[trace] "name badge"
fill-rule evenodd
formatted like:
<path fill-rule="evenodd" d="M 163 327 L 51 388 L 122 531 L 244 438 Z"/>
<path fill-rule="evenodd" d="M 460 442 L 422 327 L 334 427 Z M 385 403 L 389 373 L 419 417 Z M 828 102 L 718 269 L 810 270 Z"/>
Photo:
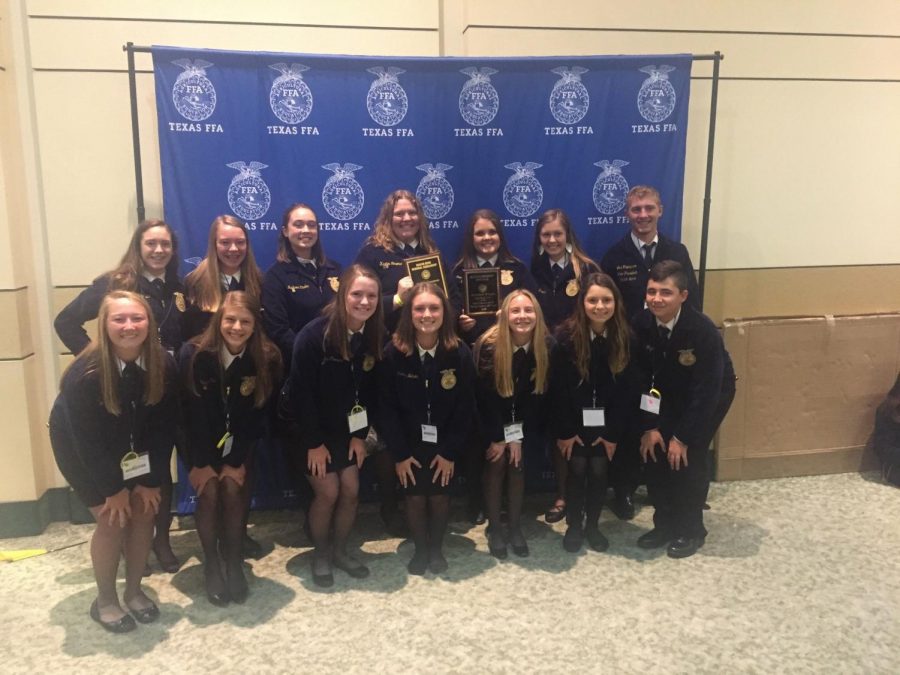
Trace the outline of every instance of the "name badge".
<path fill-rule="evenodd" d="M 148 453 L 144 453 L 138 454 L 132 450 L 124 455 L 120 463 L 124 480 L 136 478 L 150 473 L 150 462 Z"/>
<path fill-rule="evenodd" d="M 233 435 L 229 432 L 225 432 L 225 433 L 216 446 L 218 449 L 222 449 L 222 458 L 226 457 L 232 450 L 234 439 Z"/>
<path fill-rule="evenodd" d="M 651 389 L 650 392 L 641 396 L 640 409 L 647 412 L 658 415 L 659 413 L 661 398 L 660 393 L 655 389 Z"/>
<path fill-rule="evenodd" d="M 367 413 L 366 409 L 363 406 L 355 405 L 347 415 L 349 431 L 352 433 L 368 426 Z"/>
<path fill-rule="evenodd" d="M 504 439 L 506 443 L 510 442 L 521 441 L 524 437 L 523 422 L 512 422 L 504 425 Z"/>
<path fill-rule="evenodd" d="M 433 443 L 437 443 L 438 439 L 437 428 L 435 425 L 425 424 L 421 425 L 422 440 L 426 442 Z"/>
<path fill-rule="evenodd" d="M 605 426 L 605 408 L 583 408 L 583 426 L 588 427 L 596 427 Z"/>

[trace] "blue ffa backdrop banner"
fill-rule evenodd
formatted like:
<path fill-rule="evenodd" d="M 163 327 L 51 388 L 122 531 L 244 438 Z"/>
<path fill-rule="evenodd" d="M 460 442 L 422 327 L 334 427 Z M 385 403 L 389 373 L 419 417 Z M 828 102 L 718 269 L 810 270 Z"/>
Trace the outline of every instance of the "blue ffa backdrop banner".
<path fill-rule="evenodd" d="M 321 240 L 328 255 L 345 265 L 351 262 L 372 229 L 384 196 L 401 187 L 416 193 L 429 219 L 431 232 L 449 265 L 459 256 L 463 228 L 474 209 L 491 208 L 502 218 L 512 251 L 528 263 L 536 219 L 548 208 L 564 208 L 588 253 L 597 259 L 628 230 L 624 199 L 631 186 L 647 183 L 659 189 L 666 209 L 659 230 L 679 241 L 692 56 L 686 55 L 526 58 L 397 58 L 237 52 L 153 47 L 165 218 L 179 235 L 184 274 L 205 255 L 209 224 L 220 214 L 232 213 L 247 222 L 257 262 L 264 271 L 272 264 L 283 212 L 291 202 L 306 202 L 318 213 Z M 279 453 L 259 453 L 258 457 L 277 466 L 260 467 L 256 505 L 273 506 L 292 497 L 290 485 L 265 485 L 283 475 Z M 179 500 L 180 511 L 193 510 L 190 487 L 183 478 Z M 537 478 L 547 484 L 546 468 Z"/>
<path fill-rule="evenodd" d="M 691 55 L 536 58 L 394 58 L 234 52 L 153 47 L 165 216 L 179 235 L 185 260 L 205 256 L 208 226 L 217 215 L 231 213 L 248 222 L 255 254 L 264 271 L 273 260 L 283 209 L 297 200 L 310 204 L 319 217 L 326 254 L 344 264 L 351 263 L 371 229 L 385 195 L 400 187 L 417 194 L 431 223 L 431 232 L 449 265 L 458 257 L 462 229 L 474 209 L 491 208 L 502 217 L 513 252 L 528 261 L 535 220 L 548 208 L 563 208 L 569 215 L 586 250 L 597 259 L 629 229 L 623 208 L 629 186 L 648 184 L 659 188 L 666 210 L 659 229 L 680 240 L 683 184 L 691 65 Z"/>

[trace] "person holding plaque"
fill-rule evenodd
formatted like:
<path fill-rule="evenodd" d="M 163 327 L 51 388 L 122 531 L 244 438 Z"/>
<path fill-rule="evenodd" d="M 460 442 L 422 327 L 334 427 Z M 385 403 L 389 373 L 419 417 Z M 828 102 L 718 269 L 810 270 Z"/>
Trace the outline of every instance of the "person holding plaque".
<path fill-rule="evenodd" d="M 478 375 L 477 398 L 489 444 L 486 451 L 487 467 L 484 479 L 485 497 L 490 525 L 487 532 L 489 549 L 493 556 L 502 559 L 507 557 L 507 541 L 517 556 L 524 557 L 530 553 L 520 525 L 524 488 L 524 463 L 531 448 L 542 449 L 543 431 L 543 400 L 548 388 L 550 360 L 553 338 L 547 334 L 540 306 L 535 296 L 529 290 L 517 289 L 505 297 L 497 322 L 480 337 L 474 349 Z M 501 505 L 504 482 L 506 482 L 508 531 L 504 531 L 501 519 Z"/>
<path fill-rule="evenodd" d="M 414 283 L 406 264 L 408 259 L 428 255 L 439 256 L 439 251 L 430 236 L 427 218 L 420 203 L 414 194 L 404 189 L 398 189 L 388 195 L 381 207 L 374 226 L 375 231 L 365 242 L 357 257 L 356 262 L 373 270 L 380 280 L 385 324 L 389 334 L 396 329 L 407 296 Z M 396 488 L 396 478 L 393 463 L 387 453 L 382 452 L 383 444 L 378 443 L 373 433 L 373 456 L 376 476 L 380 485 L 381 515 L 388 530 L 397 533 L 402 525 L 399 515 Z M 455 288 L 450 292 L 455 295 Z"/>
<path fill-rule="evenodd" d="M 600 272 L 599 267 L 581 248 L 568 217 L 562 209 L 550 209 L 541 215 L 536 225 L 532 248 L 531 271 L 538 287 L 538 296 L 549 330 L 554 331 L 575 309 L 582 279 L 592 272 Z M 550 448 L 557 484 L 557 499 L 544 516 L 549 523 L 559 522 L 565 515 L 566 504 L 565 493 L 567 463 L 554 446 Z"/>
<path fill-rule="evenodd" d="M 281 354 L 262 330 L 258 299 L 245 292 L 234 291 L 227 293 L 205 331 L 184 345 L 178 357 L 183 386 L 187 437 L 183 458 L 189 469 L 189 480 L 197 495 L 196 525 L 203 551 L 206 594 L 210 602 L 218 606 L 245 601 L 249 589 L 243 573 L 242 545 L 245 505 L 248 500 L 247 466 L 264 431 L 265 408 L 281 377 Z M 224 558 L 225 574 L 223 578 L 219 554 Z"/>
<path fill-rule="evenodd" d="M 610 545 L 598 526 L 607 486 L 608 469 L 625 428 L 628 415 L 637 405 L 635 378 L 631 367 L 632 341 L 620 292 L 611 278 L 601 273 L 592 273 L 584 277 L 574 312 L 558 330 L 559 345 L 553 359 L 551 393 L 555 409 L 553 417 L 558 448 L 569 464 L 567 480 L 567 528 L 563 541 L 564 549 L 573 553 L 579 551 L 585 538 L 592 549 L 604 552 Z"/>
<path fill-rule="evenodd" d="M 524 288 L 536 295 L 537 287 L 526 265 L 512 254 L 507 244 L 502 222 L 496 213 L 488 209 L 479 209 L 473 213 L 465 229 L 461 257 L 454 267 L 452 275 L 458 294 L 464 301 L 457 309 L 460 314 L 457 324 L 461 336 L 471 348 L 480 336 L 496 322 L 501 303 L 513 291 Z M 472 523 L 479 525 L 485 522 L 483 502 L 482 476 L 484 467 L 484 449 L 480 429 L 474 428 L 465 453 L 464 465 L 468 495 L 468 517 Z"/>
<path fill-rule="evenodd" d="M 474 365 L 469 347 L 456 336 L 446 295 L 436 284 L 420 283 L 413 287 L 402 309 L 397 330 L 385 352 L 384 365 L 379 378 L 379 430 L 395 463 L 396 474 L 405 492 L 407 518 L 415 548 L 414 554 L 408 565 L 409 574 L 422 575 L 429 569 L 437 575 L 449 567 L 441 549 L 449 515 L 449 487 L 460 451 L 465 443 L 474 412 L 475 380 Z"/>
<path fill-rule="evenodd" d="M 91 343 L 83 324 L 97 317 L 104 296 L 112 290 L 124 290 L 138 293 L 146 300 L 154 316 L 159 340 L 165 350 L 174 356 L 182 344 L 182 322 L 186 307 L 183 284 L 178 275 L 178 240 L 172 228 L 162 220 L 151 219 L 140 222 L 118 267 L 98 277 L 58 314 L 53 324 L 60 340 L 76 356 Z M 164 572 L 175 573 L 180 567 L 180 563 L 171 548 L 169 533 L 173 487 L 171 472 L 161 475 L 161 507 L 157 513 L 155 526 L 156 530 L 152 550 Z"/>
<path fill-rule="evenodd" d="M 496 213 L 488 209 L 478 209 L 471 217 L 464 232 L 461 257 L 454 267 L 452 273 L 459 294 L 464 300 L 458 319 L 459 335 L 471 346 L 490 327 L 495 323 L 500 305 L 512 291 L 524 288 L 537 295 L 537 286 L 525 263 L 513 255 L 508 246 L 502 222 Z M 483 300 L 495 299 L 495 306 L 476 306 L 471 315 L 466 312 L 466 296 L 465 271 L 478 269 L 498 270 L 499 293 L 493 293 L 491 297 L 482 296 Z"/>
<path fill-rule="evenodd" d="M 299 450 L 305 458 L 308 479 L 315 493 L 309 512 L 309 529 L 315 548 L 312 559 L 313 582 L 324 587 L 333 585 L 332 564 L 354 578 L 365 578 L 370 571 L 347 551 L 347 542 L 356 517 L 359 486 L 359 471 L 366 457 L 365 441 L 371 425 L 375 423 L 378 404 L 376 376 L 382 356 L 385 337 L 381 304 L 381 289 L 374 271 L 360 265 L 352 265 L 343 273 L 335 301 L 326 308 L 324 316 L 315 319 L 300 332 L 295 343 L 291 369 L 289 406 L 299 425 Z"/>
<path fill-rule="evenodd" d="M 161 505 L 160 487 L 169 469 L 169 458 L 179 424 L 175 362 L 157 341 L 155 320 L 147 302 L 135 293 L 116 289 L 104 297 L 99 308 L 97 335 L 63 373 L 59 394 L 50 413 L 49 432 L 54 456 L 61 473 L 97 521 L 89 549 L 98 593 L 90 608 L 90 617 L 108 631 L 119 634 L 136 629 L 135 621 L 148 624 L 159 619 L 159 608 L 141 589 L 141 580 L 153 538 L 154 518 Z M 123 609 L 116 591 L 117 569 L 124 552 L 126 567 Z"/>

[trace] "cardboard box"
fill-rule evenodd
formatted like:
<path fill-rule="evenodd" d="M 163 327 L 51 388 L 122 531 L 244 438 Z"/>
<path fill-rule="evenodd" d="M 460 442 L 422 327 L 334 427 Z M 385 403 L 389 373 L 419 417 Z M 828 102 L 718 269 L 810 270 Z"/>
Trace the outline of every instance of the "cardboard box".
<path fill-rule="evenodd" d="M 900 369 L 900 313 L 827 317 L 780 317 L 725 320 L 723 335 L 738 377 L 736 399 L 718 435 L 716 477 L 719 481 L 848 472 L 877 468 L 877 460 L 864 448 L 874 425 L 874 411 L 893 384 Z"/>

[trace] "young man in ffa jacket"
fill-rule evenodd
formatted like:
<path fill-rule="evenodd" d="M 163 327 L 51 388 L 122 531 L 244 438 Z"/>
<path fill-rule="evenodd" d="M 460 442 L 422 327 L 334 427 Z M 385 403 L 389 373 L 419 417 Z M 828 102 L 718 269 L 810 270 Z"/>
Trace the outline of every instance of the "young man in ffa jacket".
<path fill-rule="evenodd" d="M 668 544 L 668 555 L 676 559 L 691 556 L 703 545 L 707 532 L 703 524 L 703 510 L 709 487 L 707 463 L 709 444 L 730 406 L 735 393 L 735 376 L 731 361 L 718 330 L 710 319 L 689 305 L 688 274 L 678 262 L 664 261 L 652 266 L 646 292 L 647 309 L 636 314 L 632 324 L 639 343 L 638 364 L 642 380 L 641 419 L 643 433 L 640 446 L 641 457 L 645 464 L 648 492 L 654 507 L 654 528 L 637 539 L 641 548 L 656 548 Z"/>

